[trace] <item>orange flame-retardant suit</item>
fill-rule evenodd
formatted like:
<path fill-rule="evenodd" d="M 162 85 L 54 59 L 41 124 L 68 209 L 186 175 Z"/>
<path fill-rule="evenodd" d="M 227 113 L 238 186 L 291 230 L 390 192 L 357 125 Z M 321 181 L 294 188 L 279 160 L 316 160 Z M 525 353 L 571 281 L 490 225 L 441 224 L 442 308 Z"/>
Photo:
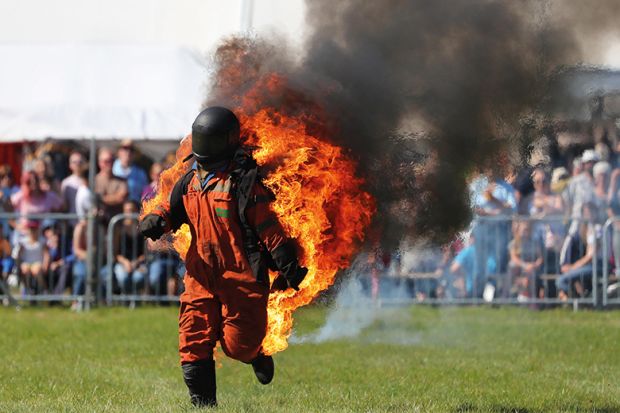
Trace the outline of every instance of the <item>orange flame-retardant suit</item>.
<path fill-rule="evenodd" d="M 181 198 L 187 219 L 172 218 L 171 214 L 183 214 L 171 209 L 170 202 L 160 206 L 154 211 L 165 219 L 167 231 L 186 221 L 190 228 L 192 240 L 185 259 L 186 273 L 184 280 L 185 290 L 180 299 L 181 303 L 179 326 L 179 348 L 182 363 L 212 358 L 214 345 L 219 340 L 226 355 L 243 362 L 250 362 L 258 355 L 267 327 L 267 302 L 269 291 L 269 281 L 266 271 L 256 276 L 252 270 L 244 244 L 244 229 L 239 220 L 238 204 L 233 192 L 235 185 L 233 171 L 236 165 L 231 165 L 211 175 L 206 182 L 202 182 L 193 170 L 184 178 L 187 183 Z M 251 189 L 245 215 L 248 225 L 254 229 L 266 251 L 272 252 L 285 245 L 288 240 L 275 215 L 268 206 L 272 196 L 257 180 Z"/>
<path fill-rule="evenodd" d="M 179 348 L 184 380 L 188 388 L 192 402 L 195 406 L 212 406 L 217 404 L 213 350 L 218 340 L 227 356 L 251 364 L 258 381 L 265 385 L 272 380 L 274 371 L 273 358 L 261 353 L 261 345 L 267 331 L 267 305 L 269 290 L 268 269 L 278 270 L 281 274 L 274 284 L 277 289 L 298 288 L 308 270 L 299 266 L 294 244 L 287 239 L 275 215 L 268 206 L 274 197 L 261 183 L 256 162 L 239 147 L 240 124 L 233 112 L 223 107 L 210 107 L 201 112 L 192 125 L 192 157 L 196 160 L 191 168 L 173 187 L 169 199 L 140 220 L 140 230 L 148 238 L 157 239 L 166 232 L 175 231 L 187 223 L 191 232 L 191 243 L 185 257 L 186 272 L 184 280 L 185 290 L 180 299 L 179 336 Z"/>

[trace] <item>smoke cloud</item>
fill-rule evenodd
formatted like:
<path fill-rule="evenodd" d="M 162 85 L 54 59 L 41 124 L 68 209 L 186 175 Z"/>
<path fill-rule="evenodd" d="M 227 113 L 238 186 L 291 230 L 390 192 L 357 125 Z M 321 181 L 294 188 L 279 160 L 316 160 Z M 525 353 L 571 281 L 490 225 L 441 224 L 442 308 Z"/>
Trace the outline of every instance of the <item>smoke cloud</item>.
<path fill-rule="evenodd" d="M 358 259 L 349 270 L 346 278 L 339 288 L 323 326 L 315 332 L 300 336 L 294 333 L 290 340 L 291 344 L 312 343 L 320 343 L 337 340 L 352 339 L 375 343 L 382 343 L 402 345 L 410 345 L 417 344 L 420 340 L 419 334 L 409 328 L 412 321 L 412 315 L 410 311 L 403 311 L 402 304 L 411 302 L 413 298 L 404 283 L 383 283 L 381 290 L 381 295 L 376 300 L 372 299 L 368 290 L 370 279 L 367 269 L 362 260 Z"/>
<path fill-rule="evenodd" d="M 378 203 L 375 237 L 390 249 L 406 234 L 442 243 L 463 227 L 470 219 L 467 179 L 473 172 L 487 168 L 502 169 L 511 163 L 506 154 L 516 150 L 525 155 L 531 140 L 541 135 L 540 121 L 549 115 L 548 99 L 552 77 L 563 68 L 603 54 L 603 40 L 612 35 L 620 14 L 620 7 L 615 1 L 597 2 L 595 7 L 581 1 L 408 0 L 354 1 L 311 0 L 307 4 L 307 21 L 310 31 L 301 56 L 296 56 L 281 38 L 230 39 L 219 47 L 214 57 L 215 69 L 211 92 L 206 103 L 242 108 L 247 113 L 269 106 L 287 114 L 306 116 L 310 128 L 329 132 L 319 134 L 348 149 L 358 162 L 360 172 Z M 276 86 L 266 80 L 273 72 L 280 75 Z"/>

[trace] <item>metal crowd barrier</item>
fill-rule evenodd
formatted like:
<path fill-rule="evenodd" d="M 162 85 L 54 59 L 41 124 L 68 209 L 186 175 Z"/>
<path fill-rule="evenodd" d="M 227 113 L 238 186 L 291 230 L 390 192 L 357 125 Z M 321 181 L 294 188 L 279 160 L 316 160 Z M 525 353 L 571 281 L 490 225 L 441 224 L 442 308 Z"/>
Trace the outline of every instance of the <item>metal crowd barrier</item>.
<path fill-rule="evenodd" d="M 0 253 L 2 260 L 2 276 L 0 280 L 0 297 L 6 303 L 17 304 L 21 302 L 64 302 L 71 301 L 76 304 L 76 309 L 87 309 L 92 302 L 91 287 L 94 271 L 92 257 L 93 243 L 87 241 L 92 239 L 92 226 L 88 224 L 94 217 L 88 217 L 84 226 L 86 241 L 86 257 L 78 258 L 73 251 L 73 232 L 80 218 L 77 214 L 61 213 L 27 214 L 1 212 L 0 217 L 1 246 Z"/>
<path fill-rule="evenodd" d="M 100 276 L 105 286 L 105 300 L 108 305 L 119 302 L 125 303 L 133 307 L 138 302 L 178 302 L 181 285 L 180 277 L 184 272 L 184 267 L 177 253 L 167 248 L 158 248 L 156 244 L 144 238 L 137 229 L 139 214 L 119 214 L 111 218 L 106 231 L 106 264 L 101 271 Z"/>
<path fill-rule="evenodd" d="M 562 216 L 550 216 L 539 218 L 520 216 L 498 217 L 477 217 L 472 224 L 470 245 L 464 245 L 470 251 L 463 251 L 450 259 L 443 268 L 426 263 L 401 266 L 398 272 L 383 270 L 380 282 L 374 281 L 374 285 L 383 284 L 374 294 L 383 302 L 402 301 L 405 296 L 412 302 L 434 304 L 480 304 L 555 305 L 568 303 L 574 306 L 585 305 L 597 306 L 599 302 L 599 281 L 607 272 L 605 268 L 606 262 L 599 245 L 603 239 L 602 226 L 585 220 L 568 219 Z M 570 270 L 564 265 L 576 262 L 588 252 L 588 234 L 594 234 L 596 241 L 591 246 L 592 261 Z M 395 286 L 399 287 L 395 298 L 383 291 L 395 291 Z M 559 297 L 558 285 L 563 288 L 566 296 Z"/>
<path fill-rule="evenodd" d="M 602 303 L 603 307 L 614 306 L 620 305 L 620 217 L 614 217 L 607 220 L 603 229 L 603 274 L 601 286 Z M 613 273 L 612 270 L 612 263 L 613 265 Z"/>
<path fill-rule="evenodd" d="M 609 219 L 603 226 L 587 221 L 570 220 L 560 216 L 539 218 L 512 216 L 508 217 L 477 217 L 472 224 L 473 249 L 460 257 L 459 266 L 452 265 L 459 260 L 452 256 L 442 269 L 429 260 L 406 268 L 401 265 L 398 271 L 378 267 L 368 271 L 367 290 L 379 300 L 437 304 L 510 304 L 527 305 L 571 303 L 575 305 L 620 305 L 620 289 L 616 288 L 619 270 L 611 274 L 611 262 L 618 261 L 612 253 L 610 238 L 618 223 L 617 248 L 620 255 L 620 218 Z M 94 217 L 88 217 L 87 258 L 83 265 L 87 271 L 81 291 L 73 291 L 75 261 L 72 257 L 71 243 L 73 227 L 79 217 L 75 214 L 35 214 L 24 217 L 17 213 L 0 213 L 0 224 L 23 219 L 49 224 L 53 220 L 58 241 L 57 256 L 64 259 L 40 277 L 23 278 L 18 264 L 13 266 L 10 286 L 5 277 L 0 284 L 0 296 L 3 300 L 30 301 L 73 301 L 86 308 L 95 301 L 94 295 L 108 304 L 146 302 L 176 302 L 182 286 L 180 278 L 185 269 L 174 251 L 157 249 L 137 231 L 138 214 L 121 214 L 114 216 L 96 239 L 94 232 Z M 562 269 L 562 264 L 576 261 L 586 253 L 589 233 L 602 241 L 591 244 L 593 259 L 571 280 L 561 279 L 567 274 Z M 538 261 L 528 272 L 516 267 L 510 255 L 510 247 L 517 252 L 518 258 L 525 263 Z M 567 300 L 558 299 L 557 284 L 566 286 Z M 12 231 L 13 247 L 20 236 L 17 231 Z M 391 297 L 385 291 L 397 291 L 397 296 Z M 521 233 L 520 245 L 514 236 Z"/>

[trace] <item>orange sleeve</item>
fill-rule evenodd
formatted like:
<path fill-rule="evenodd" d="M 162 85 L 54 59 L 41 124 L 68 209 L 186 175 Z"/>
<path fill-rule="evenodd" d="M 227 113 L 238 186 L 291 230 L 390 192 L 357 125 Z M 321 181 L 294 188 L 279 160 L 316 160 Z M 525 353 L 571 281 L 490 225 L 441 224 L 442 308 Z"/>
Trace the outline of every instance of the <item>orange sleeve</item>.
<path fill-rule="evenodd" d="M 275 213 L 271 210 L 270 205 L 273 200 L 273 195 L 260 183 L 256 183 L 253 187 L 246 211 L 246 218 L 268 251 L 271 252 L 286 243 L 288 239 Z"/>

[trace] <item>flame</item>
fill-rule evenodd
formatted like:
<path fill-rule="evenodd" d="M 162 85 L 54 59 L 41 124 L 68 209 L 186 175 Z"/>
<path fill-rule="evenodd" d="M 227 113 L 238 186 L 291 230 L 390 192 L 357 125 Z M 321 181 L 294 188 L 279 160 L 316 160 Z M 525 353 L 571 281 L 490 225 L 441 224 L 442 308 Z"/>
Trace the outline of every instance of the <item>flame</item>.
<path fill-rule="evenodd" d="M 268 330 L 262 345 L 264 353 L 269 355 L 286 349 L 293 324 L 293 312 L 299 307 L 308 304 L 333 283 L 339 270 L 347 268 L 354 254 L 364 238 L 364 232 L 375 210 L 374 201 L 370 194 L 362 190 L 364 181 L 355 175 L 356 163 L 345 155 L 342 148 L 328 142 L 325 136 L 315 131 L 317 124 L 322 124 L 321 111 L 313 109 L 313 113 L 296 116 L 288 116 L 273 108 L 249 109 L 260 105 L 258 89 L 278 87 L 282 79 L 275 75 L 266 78 L 247 94 L 241 107 L 234 109 L 241 121 L 244 145 L 254 148 L 253 155 L 259 165 L 267 166 L 270 171 L 264 180 L 265 185 L 277 196 L 271 207 L 289 236 L 296 239 L 302 250 L 300 261 L 309 271 L 298 291 L 291 290 L 271 292 L 268 303 Z M 159 182 L 161 190 L 156 197 L 144 205 L 143 215 L 165 201 L 175 182 L 183 175 L 187 167 L 180 162 L 189 153 L 190 139 L 185 138 L 177 152 L 177 163 L 163 172 Z M 191 240 L 188 226 L 184 226 L 172 236 L 174 248 L 184 257 Z"/>

